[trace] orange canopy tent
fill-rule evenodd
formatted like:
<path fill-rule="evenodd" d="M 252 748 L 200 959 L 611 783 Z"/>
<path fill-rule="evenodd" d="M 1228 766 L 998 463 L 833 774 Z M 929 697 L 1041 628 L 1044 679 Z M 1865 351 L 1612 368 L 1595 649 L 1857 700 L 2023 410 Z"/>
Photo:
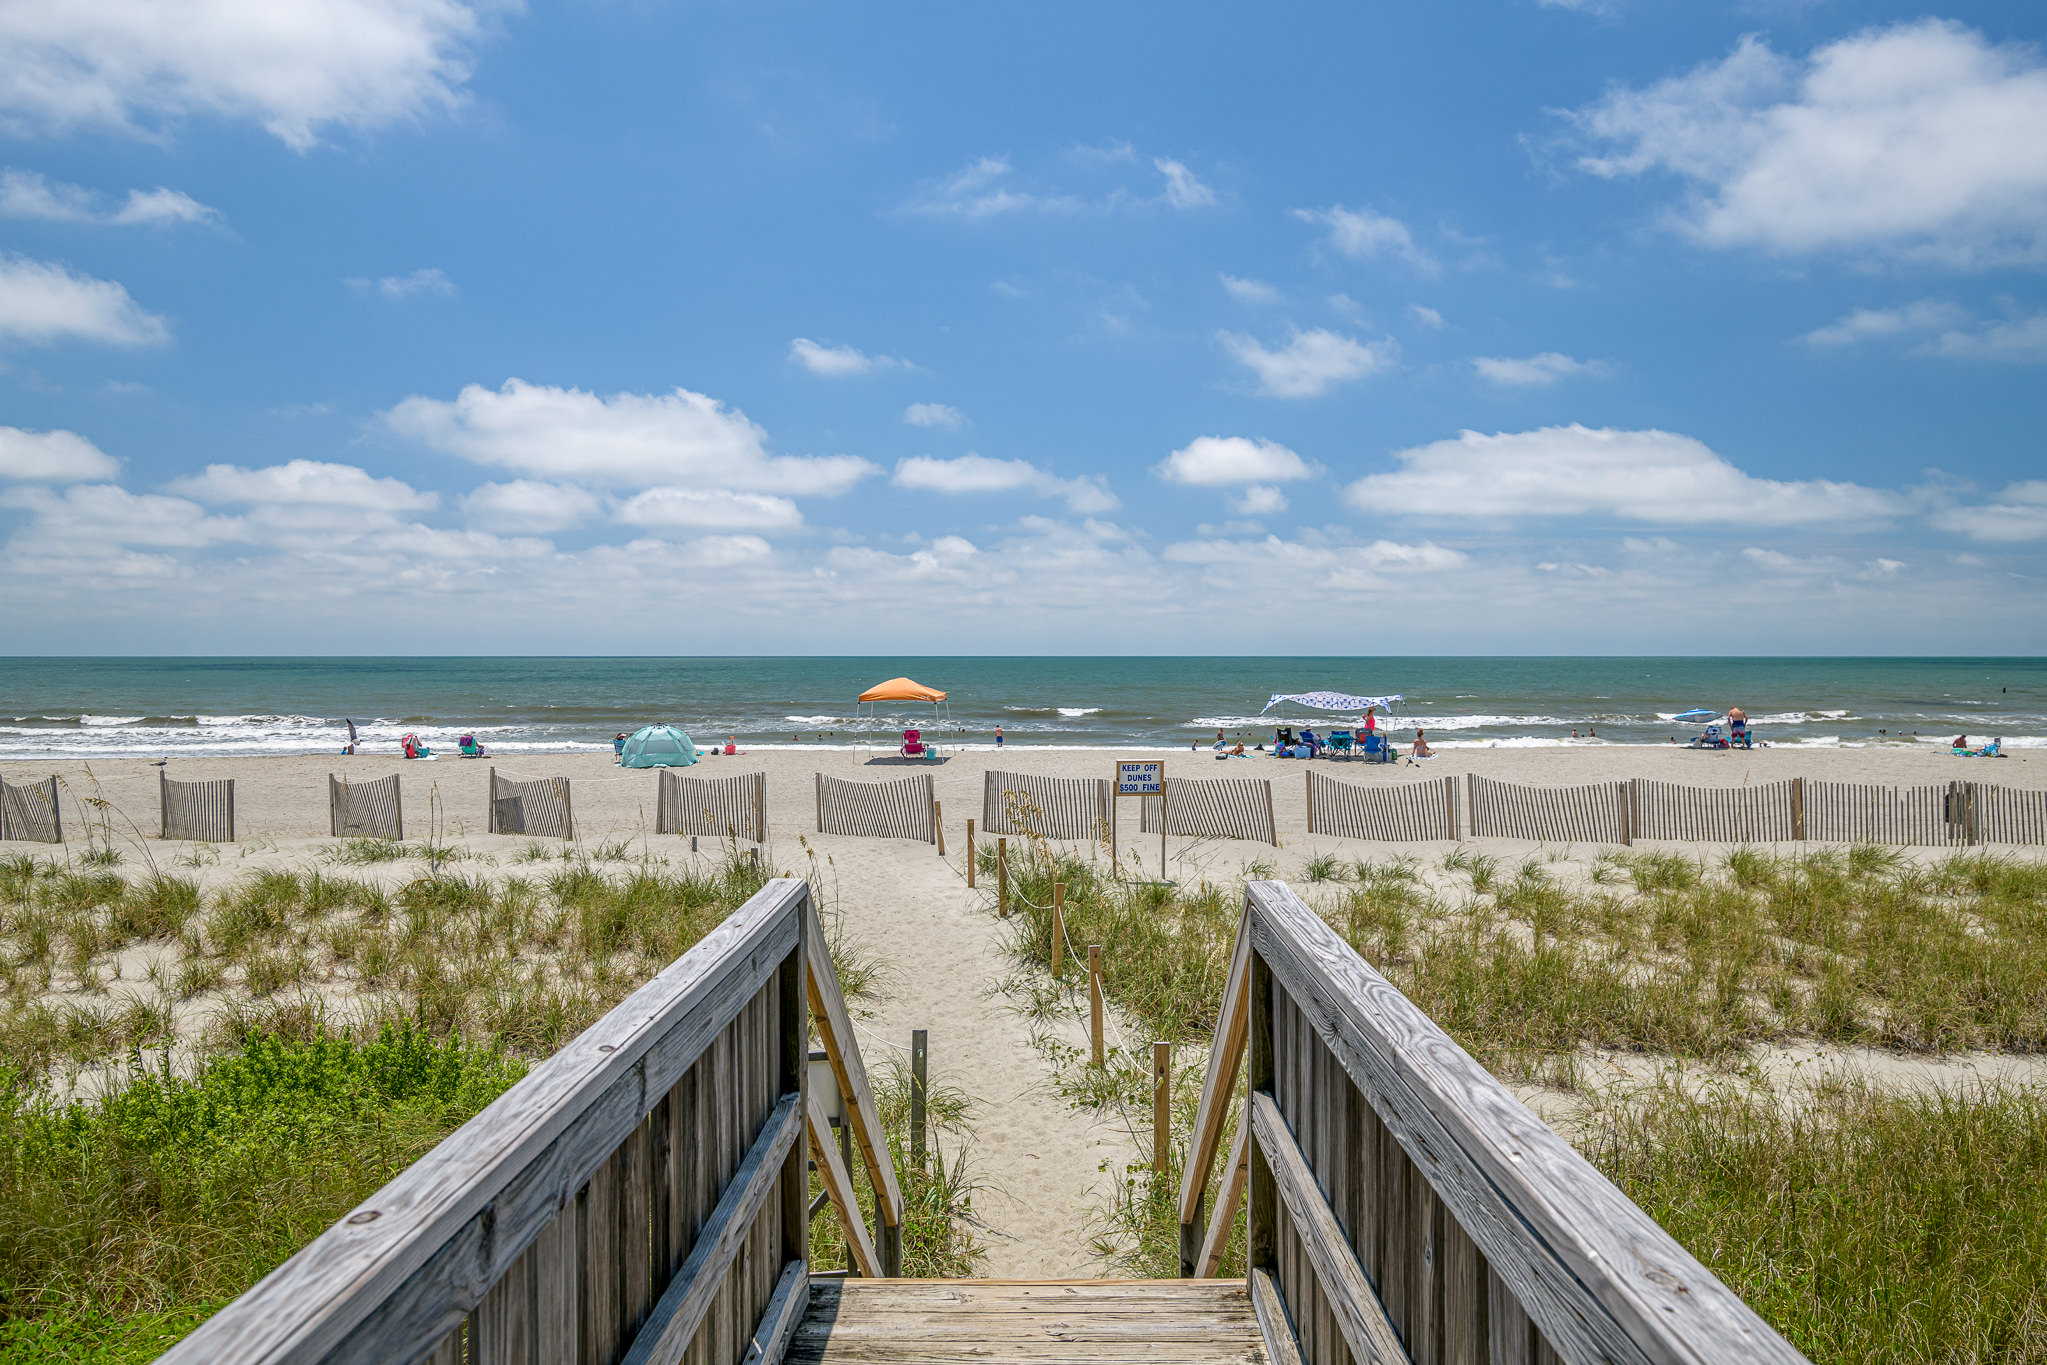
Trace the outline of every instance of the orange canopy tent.
<path fill-rule="evenodd" d="M 861 694 L 857 700 L 863 703 L 881 701 L 903 701 L 942 702 L 948 697 L 946 692 L 923 685 L 907 677 L 898 677 L 877 684 Z"/>
<path fill-rule="evenodd" d="M 924 703 L 933 706 L 932 723 L 934 729 L 949 724 L 949 710 L 945 691 L 926 686 L 907 677 L 896 677 L 870 687 L 857 698 L 858 707 L 866 708 L 860 715 L 863 726 L 863 747 L 868 746 L 864 731 L 879 721 L 885 713 L 879 709 L 881 704 L 901 702 Z"/>

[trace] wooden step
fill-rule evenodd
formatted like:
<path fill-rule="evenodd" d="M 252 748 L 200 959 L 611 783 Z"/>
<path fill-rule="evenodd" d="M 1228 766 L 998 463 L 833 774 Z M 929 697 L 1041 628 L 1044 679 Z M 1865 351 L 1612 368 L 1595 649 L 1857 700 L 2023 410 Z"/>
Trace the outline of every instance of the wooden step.
<path fill-rule="evenodd" d="M 1191 1362 L 1195 1365 L 1266 1365 L 1267 1357 L 1243 1280 L 839 1280 L 812 1282 L 808 1306 L 785 1359 L 793 1365 L 835 1362 L 1015 1362 L 1030 1365 Z"/>

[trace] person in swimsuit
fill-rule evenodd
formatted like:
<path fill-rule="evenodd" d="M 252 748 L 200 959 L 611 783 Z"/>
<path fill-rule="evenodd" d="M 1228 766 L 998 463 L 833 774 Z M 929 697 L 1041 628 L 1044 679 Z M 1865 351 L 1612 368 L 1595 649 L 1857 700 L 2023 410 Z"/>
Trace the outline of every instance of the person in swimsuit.
<path fill-rule="evenodd" d="M 1418 728 L 1411 749 L 1411 757 L 1422 758 L 1432 757 L 1432 751 L 1425 741 L 1425 731 Z"/>

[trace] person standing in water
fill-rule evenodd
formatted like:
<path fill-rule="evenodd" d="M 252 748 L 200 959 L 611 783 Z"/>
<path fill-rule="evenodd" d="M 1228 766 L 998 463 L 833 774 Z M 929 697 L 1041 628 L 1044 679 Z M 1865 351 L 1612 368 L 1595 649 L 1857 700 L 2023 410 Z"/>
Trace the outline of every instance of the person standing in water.
<path fill-rule="evenodd" d="M 994 727 L 994 742 L 997 747 L 1004 746 L 1004 739 L 1002 727 L 999 724 Z"/>

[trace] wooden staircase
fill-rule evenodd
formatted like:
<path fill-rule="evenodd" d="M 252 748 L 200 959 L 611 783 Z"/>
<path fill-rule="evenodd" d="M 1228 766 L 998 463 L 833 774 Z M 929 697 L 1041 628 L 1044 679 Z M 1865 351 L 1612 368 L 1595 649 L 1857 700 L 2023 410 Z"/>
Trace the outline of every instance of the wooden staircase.
<path fill-rule="evenodd" d="M 1151 1281 L 902 1280 L 903 1194 L 805 881 L 772 882 L 697 946 L 165 1356 L 169 1365 L 748 1365 L 901 1362 L 1355 1365 L 1709 1365 L 1804 1365 L 1800 1355 L 1344 943 L 1281 882 L 1251 883 L 1178 1201 L 1183 1279 Z M 855 1279 L 808 1265 L 809 1224 L 829 1204 L 842 1225 Z M 1246 1280 L 1213 1279 L 1240 1208 L 1245 1216 Z M 815 1035 L 830 1066 L 813 1080 L 807 1047 Z"/>

